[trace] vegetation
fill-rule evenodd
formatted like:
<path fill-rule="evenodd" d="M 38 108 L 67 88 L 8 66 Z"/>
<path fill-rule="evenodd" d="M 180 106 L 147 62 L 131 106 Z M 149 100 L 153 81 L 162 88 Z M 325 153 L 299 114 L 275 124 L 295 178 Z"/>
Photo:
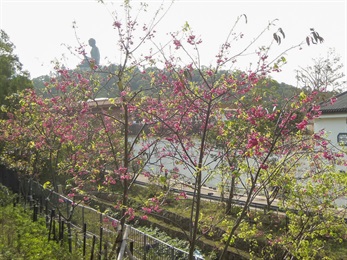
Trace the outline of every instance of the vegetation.
<path fill-rule="evenodd" d="M 66 243 L 63 247 L 55 241 L 48 241 L 47 236 L 48 232 L 44 218 L 39 218 L 37 222 L 32 222 L 32 214 L 30 214 L 30 210 L 25 210 L 20 204 L 15 207 L 12 204 L 14 197 L 4 186 L 0 186 L 0 207 L 1 205 L 0 222 L 1 227 L 0 234 L 0 259 L 6 259 L 10 260 L 15 259 L 31 259 L 35 260 L 44 259 L 78 259 L 82 256 L 78 252 L 70 253 Z"/>
<path fill-rule="evenodd" d="M 18 57 L 14 54 L 14 50 L 15 46 L 10 40 L 7 34 L 2 30 L 0 30 L 0 87 L 0 107 L 4 105 L 9 105 L 5 98 L 13 93 L 24 89 L 33 87 L 32 83 L 29 78 L 29 74 L 22 70 L 22 65 L 20 62 Z M 5 115 L 0 111 L 0 118 Z"/>
<path fill-rule="evenodd" d="M 335 53 L 334 49 L 330 49 L 326 55 L 326 57 L 320 57 L 312 60 L 312 65 L 305 68 L 300 68 L 297 72 L 297 79 L 300 84 L 302 88 L 314 88 L 310 90 L 317 90 L 325 92 L 328 90 L 340 93 L 346 83 L 343 79 L 345 75 L 343 71 L 342 72 L 344 65 L 341 61 L 341 57 Z"/>
<path fill-rule="evenodd" d="M 323 257 L 329 248 L 328 237 L 334 242 L 345 242 L 345 209 L 338 208 L 336 201 L 347 195 L 347 176 L 338 172 L 335 165 L 346 165 L 346 151 L 331 149 L 323 131 L 314 134 L 308 131 L 308 124 L 320 115 L 320 93 L 316 91 L 293 89 L 284 93 L 273 91 L 282 86 L 270 80 L 273 73 L 278 73 L 286 62 L 280 44 L 285 38 L 285 32 L 271 21 L 251 42 L 243 42 L 243 32 L 238 32 L 238 24 L 247 22 L 247 15 L 239 15 L 226 40 L 216 52 L 216 61 L 207 67 L 200 64 L 199 47 L 203 42 L 186 21 L 182 30 L 171 34 L 170 50 L 154 42 L 154 31 L 161 18 L 159 10 L 150 22 L 140 26 L 137 12 L 134 17 L 130 1 L 123 1 L 124 17 L 115 14 L 113 26 L 118 34 L 118 45 L 123 58 L 121 64 L 109 70 L 91 64 L 89 71 L 69 71 L 57 67 L 57 74 L 42 86 L 40 93 L 30 89 L 9 97 L 11 105 L 4 108 L 7 118 L 0 121 L 4 146 L 0 159 L 4 164 L 36 179 L 49 179 L 56 191 L 60 183 L 70 197 L 80 195 L 87 197 L 102 192 L 108 192 L 119 215 L 119 232 L 109 257 L 123 257 L 122 245 L 126 222 L 131 223 L 137 216 L 144 220 L 153 215 L 160 215 L 165 205 L 172 201 L 184 201 L 188 215 L 184 222 L 173 220 L 172 224 L 181 230 L 188 245 L 189 259 L 193 259 L 199 243 L 207 235 L 214 233 L 217 227 L 222 227 L 224 232 L 220 238 L 218 259 L 226 259 L 231 247 L 246 243 L 250 256 L 268 259 L 303 259 Z M 203 190 L 207 183 L 220 177 L 219 192 L 226 198 L 225 207 L 220 207 L 218 214 L 204 209 Z M 150 183 L 159 185 L 142 197 L 142 205 L 135 204 L 131 198 L 135 181 L 146 177 Z M 237 60 L 247 53 L 257 61 L 247 72 L 236 69 Z M 248 209 L 258 196 L 266 197 L 265 215 L 254 214 Z M 300 48 L 309 43 L 322 43 L 323 38 L 311 28 L 307 37 L 290 49 Z M 140 47 L 148 41 L 158 48 L 159 57 L 138 54 Z M 107 100 L 96 99 L 109 82 L 113 88 L 112 97 Z M 272 218 L 271 207 L 276 202 L 285 214 L 284 220 Z M 232 44 L 245 44 L 245 49 L 239 53 L 232 53 Z M 178 194 L 172 194 L 171 189 L 184 184 L 184 190 Z M 236 196 L 242 196 L 245 203 L 241 207 L 235 204 Z M 260 47 L 255 46 L 261 37 L 269 43 Z M 188 201 L 186 190 L 192 191 L 192 197 Z M 272 55 L 273 47 L 281 55 Z M 142 37 L 134 37 L 139 30 Z M 147 7 L 141 4 L 140 12 Z M 133 85 L 134 79 L 141 84 Z"/>

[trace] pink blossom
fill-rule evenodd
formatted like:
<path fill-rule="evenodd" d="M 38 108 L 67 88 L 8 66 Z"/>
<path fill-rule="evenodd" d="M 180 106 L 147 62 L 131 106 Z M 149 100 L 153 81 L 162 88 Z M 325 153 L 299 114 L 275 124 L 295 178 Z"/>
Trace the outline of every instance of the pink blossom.
<path fill-rule="evenodd" d="M 312 111 L 318 112 L 320 110 L 320 106 L 318 105 L 313 105 L 312 107 Z"/>
<path fill-rule="evenodd" d="M 127 174 L 120 176 L 120 179 L 123 180 L 130 180 L 131 178 L 132 177 L 128 174 Z"/>
<path fill-rule="evenodd" d="M 148 214 L 152 212 L 152 209 L 151 208 L 143 207 L 142 206 L 142 210 L 146 213 Z"/>
<path fill-rule="evenodd" d="M 293 114 L 290 118 L 291 121 L 295 120 L 297 118 L 297 114 Z"/>
<path fill-rule="evenodd" d="M 148 220 L 148 216 L 146 215 L 145 215 L 140 218 L 143 220 Z"/>
<path fill-rule="evenodd" d="M 134 219 L 135 215 L 134 209 L 132 208 L 128 208 L 128 211 L 124 214 L 129 215 L 128 220 L 130 221 Z"/>
<path fill-rule="evenodd" d="M 179 123 L 175 123 L 174 125 L 174 129 L 177 131 L 180 131 L 181 129 L 181 127 Z"/>
<path fill-rule="evenodd" d="M 246 148 L 248 148 L 248 149 L 253 147 L 257 145 L 258 145 L 258 141 L 257 138 L 253 137 L 250 137 L 247 144 Z"/>
<path fill-rule="evenodd" d="M 119 170 L 120 174 L 125 174 L 127 172 L 127 168 L 123 167 L 120 167 Z"/>
<path fill-rule="evenodd" d="M 327 142 L 329 141 L 323 140 L 321 144 L 323 145 L 321 146 L 326 146 L 330 143 Z"/>
<path fill-rule="evenodd" d="M 148 172 L 143 172 L 143 175 L 148 178 L 149 177 L 152 175 Z"/>
<path fill-rule="evenodd" d="M 173 42 L 176 47 L 174 48 L 177 49 L 178 49 L 182 46 L 179 40 L 175 39 Z"/>
<path fill-rule="evenodd" d="M 271 113 L 273 114 L 268 114 L 267 117 L 269 120 L 274 120 L 275 118 L 276 113 Z"/>
<path fill-rule="evenodd" d="M 296 127 L 300 130 L 301 130 L 305 129 L 308 123 L 307 120 L 303 120 L 303 121 L 297 124 L 296 123 Z"/>
<path fill-rule="evenodd" d="M 194 35 L 190 35 L 188 38 L 187 42 L 193 45 L 195 43 L 194 38 L 195 40 L 195 36 Z"/>
<path fill-rule="evenodd" d="M 338 98 L 334 97 L 330 99 L 330 103 L 333 104 L 338 100 L 336 99 Z"/>
<path fill-rule="evenodd" d="M 153 210 L 157 212 L 160 212 L 161 210 L 159 206 L 160 205 L 157 205 L 153 207 Z"/>
<path fill-rule="evenodd" d="M 212 76 L 213 74 L 212 70 L 209 70 L 205 73 L 209 76 Z"/>
<path fill-rule="evenodd" d="M 118 21 L 115 21 L 113 25 L 115 26 L 113 27 L 120 28 L 122 24 Z"/>
<path fill-rule="evenodd" d="M 326 151 L 323 152 L 323 156 L 325 159 L 332 160 L 333 158 L 333 156 L 329 153 Z"/>
<path fill-rule="evenodd" d="M 118 221 L 114 220 L 113 220 L 111 224 L 115 229 L 118 225 Z"/>
<path fill-rule="evenodd" d="M 262 164 L 261 163 L 260 168 L 265 170 L 268 169 L 268 165 L 264 164 Z"/>
<path fill-rule="evenodd" d="M 186 193 L 184 192 L 180 192 L 179 195 L 180 196 L 186 199 L 187 197 Z"/>

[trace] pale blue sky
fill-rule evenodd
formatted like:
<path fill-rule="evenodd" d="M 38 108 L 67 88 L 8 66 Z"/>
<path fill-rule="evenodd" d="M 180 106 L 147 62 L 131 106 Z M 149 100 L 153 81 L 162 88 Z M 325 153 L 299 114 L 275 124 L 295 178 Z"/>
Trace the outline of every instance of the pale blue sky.
<path fill-rule="evenodd" d="M 296 50 L 290 52 L 287 57 L 288 63 L 281 74 L 274 76 L 278 81 L 296 85 L 294 70 L 300 66 L 304 67 L 311 64 L 311 59 L 326 54 L 329 48 L 335 48 L 336 52 L 340 54 L 346 65 L 346 1 L 234 1 L 230 0 L 220 1 L 181 1 L 177 0 L 159 25 L 156 42 L 164 43 L 168 38 L 167 33 L 180 30 L 187 20 L 196 34 L 201 36 L 203 40 L 201 52 L 202 62 L 206 65 L 214 61 L 218 48 L 224 41 L 231 27 L 239 15 L 246 14 L 248 18 L 248 24 L 242 24 L 239 28 L 245 35 L 245 40 L 251 39 L 267 25 L 268 21 L 278 18 L 277 25 L 281 27 L 287 35 L 286 39 L 277 50 L 279 51 L 301 42 L 309 33 L 309 28 L 314 28 L 325 40 L 324 44 L 304 48 L 300 51 Z M 109 61 L 115 63 L 119 63 L 120 55 L 116 45 L 117 37 L 115 31 L 112 26 L 113 20 L 110 13 L 115 10 L 121 11 L 119 4 L 123 1 L 107 1 L 105 6 L 96 1 L 76 0 L 0 0 L 0 27 L 8 33 L 12 41 L 16 46 L 15 52 L 19 57 L 25 68 L 34 77 L 49 73 L 53 67 L 50 61 L 63 58 L 65 64 L 70 68 L 74 68 L 80 61 L 80 57 L 76 57 L 69 52 L 65 46 L 78 47 L 78 42 L 72 24 L 75 20 L 78 26 L 77 35 L 82 43 L 87 43 L 89 38 L 95 38 L 101 53 L 101 63 L 105 64 Z M 157 6 L 160 1 L 145 1 L 152 7 Z M 142 20 L 148 20 L 152 14 L 149 10 L 148 16 L 144 15 Z M 270 39 L 275 29 L 271 29 L 266 37 Z M 234 48 L 245 46 L 244 42 Z M 135 7 L 140 1 L 134 1 Z"/>

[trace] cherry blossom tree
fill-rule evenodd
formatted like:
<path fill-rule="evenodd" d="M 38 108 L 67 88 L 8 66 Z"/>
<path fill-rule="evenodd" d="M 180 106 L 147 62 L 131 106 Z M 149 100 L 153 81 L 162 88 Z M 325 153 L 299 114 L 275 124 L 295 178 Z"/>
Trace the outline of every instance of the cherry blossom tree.
<path fill-rule="evenodd" d="M 316 253 L 325 243 L 322 237 L 331 236 L 337 239 L 341 238 L 341 230 L 346 230 L 343 221 L 333 221 L 337 212 L 343 217 L 346 212 L 338 209 L 336 201 L 346 195 L 346 178 L 335 171 L 334 164 L 346 164 L 340 152 L 330 150 L 323 133 L 312 133 L 307 130 L 312 119 L 320 115 L 316 92 L 306 92 L 301 90 L 281 101 L 263 91 L 271 75 L 279 72 L 286 61 L 283 54 L 312 42 L 320 43 L 324 40 L 314 29 L 304 41 L 285 50 L 281 50 L 281 44 L 286 38 L 285 31 L 271 23 L 250 42 L 242 42 L 244 33 L 237 30 L 238 23 L 247 23 L 247 15 L 239 16 L 225 41 L 215 55 L 216 61 L 208 67 L 201 64 L 199 48 L 204 42 L 186 22 L 182 31 L 171 33 L 172 38 L 168 46 L 155 43 L 155 28 L 162 17 L 158 11 L 149 23 L 140 26 L 139 16 L 133 16 L 129 0 L 123 3 L 125 17 L 115 12 L 113 25 L 116 31 L 122 62 L 111 70 L 91 63 L 89 72 L 73 72 L 58 68 L 58 75 L 45 85 L 47 92 L 43 97 L 31 90 L 12 96 L 19 103 L 6 109 L 9 119 L 0 121 L 3 130 L 2 139 L 7 143 L 2 156 L 3 161 L 32 175 L 37 175 L 44 170 L 49 170 L 55 187 L 57 174 L 68 174 L 72 179 L 70 191 L 71 196 L 79 193 L 91 195 L 97 190 L 114 191 L 115 184 L 122 188 L 114 202 L 119 211 L 118 236 L 108 258 L 112 257 L 119 252 L 118 259 L 123 257 L 120 248 L 125 230 L 125 223 L 135 218 L 135 210 L 129 204 L 129 192 L 139 176 L 158 175 L 163 184 L 163 193 L 141 207 L 145 215 L 160 210 L 160 204 L 170 192 L 171 184 L 181 182 L 194 193 L 191 197 L 189 229 L 184 231 L 189 242 L 189 259 L 194 259 L 194 252 L 201 237 L 206 235 L 222 222 L 226 228 L 222 243 L 220 259 L 225 258 L 229 248 L 238 238 L 253 243 L 259 235 L 257 227 L 266 224 L 250 212 L 250 207 L 259 195 L 265 196 L 267 206 L 266 213 L 271 218 L 271 205 L 276 202 L 284 211 L 288 223 L 279 235 L 269 231 L 262 234 L 270 246 L 265 246 L 254 253 L 269 258 L 280 255 L 284 258 L 316 257 Z M 223 178 L 222 193 L 228 196 L 221 219 L 201 214 L 204 187 L 222 172 Z M 97 94 L 105 85 L 100 75 L 108 74 L 107 81 L 114 82 L 115 95 L 107 100 L 97 98 Z M 255 60 L 253 65 L 246 69 L 237 68 L 237 63 L 246 53 Z M 139 55 L 138 51 L 147 41 L 157 48 L 146 55 Z M 134 89 L 131 84 L 136 75 L 147 79 L 148 84 Z M 234 200 L 242 196 L 245 204 L 241 207 L 234 205 Z M 260 38 L 269 39 L 266 46 L 256 47 Z M 233 53 L 235 44 L 245 44 L 241 51 Z M 184 190 L 175 198 L 184 200 L 187 196 Z M 229 218 L 234 208 L 239 212 L 234 218 Z M 168 55 L 165 46 L 175 50 Z M 309 241 L 315 241 L 314 246 L 307 247 Z M 149 172 L 149 167 L 154 168 L 154 174 Z M 145 10 L 147 5 L 141 5 L 141 10 Z M 135 36 L 140 29 L 142 36 Z M 81 46 L 80 53 L 86 53 Z M 149 66 L 157 66 L 154 71 Z"/>
<path fill-rule="evenodd" d="M 319 115 L 319 107 L 315 102 L 316 92 L 309 94 L 300 91 L 294 97 L 287 97 L 280 107 L 277 100 L 270 100 L 265 105 L 261 95 L 257 95 L 263 82 L 273 73 L 279 72 L 285 60 L 281 55 L 269 58 L 274 43 L 280 44 L 286 36 L 280 27 L 274 34 L 269 46 L 260 48 L 254 53 L 258 58 L 257 65 L 245 72 L 232 70 L 222 71 L 222 67 L 234 62 L 257 41 L 251 42 L 241 53 L 231 54 L 233 40 L 239 39 L 243 36 L 232 31 L 229 35 L 236 35 L 234 39 L 227 39 L 216 56 L 215 66 L 203 67 L 200 63 L 199 45 L 203 42 L 186 23 L 181 34 L 172 33 L 172 42 L 177 53 L 166 57 L 163 51 L 165 62 L 163 71 L 153 76 L 153 85 L 157 88 L 156 95 L 146 97 L 143 101 L 146 105 L 147 122 L 155 125 L 156 130 L 165 135 L 159 157 L 172 160 L 176 168 L 181 168 L 177 175 L 185 171 L 190 173 L 192 184 L 187 186 L 193 190 L 189 229 L 186 233 L 190 245 L 189 252 L 189 259 L 193 259 L 197 241 L 203 235 L 206 221 L 201 219 L 201 205 L 203 188 L 210 179 L 216 177 L 215 173 L 223 171 L 232 183 L 226 213 L 230 213 L 236 180 L 242 185 L 245 202 L 236 218 L 229 222 L 220 259 L 226 255 L 229 245 L 233 244 L 237 236 L 247 238 L 255 230 L 245 221 L 249 216 L 249 207 L 259 194 L 265 194 L 269 210 L 274 198 L 278 198 L 275 190 L 270 190 L 277 187 L 292 192 L 296 185 L 306 185 L 292 181 L 292 177 L 300 180 L 302 176 L 298 167 L 304 159 L 310 161 L 317 144 L 313 141 L 316 137 L 307 133 L 307 127 L 310 121 Z M 187 64 L 181 64 L 182 56 L 187 56 L 191 61 Z M 289 211 L 297 207 L 284 203 L 283 206 Z M 272 22 L 256 39 L 264 35 L 269 28 L 273 28 Z M 329 152 L 330 158 L 338 158 L 339 154 Z M 284 249 L 287 254 L 296 255 L 300 253 Z M 243 18 L 247 21 L 247 17 L 242 14 L 237 21 Z M 303 42 L 290 48 L 302 47 Z M 346 193 L 344 188 L 338 196 L 342 196 Z M 163 165 L 158 164 L 158 169 L 163 169 Z M 309 231 L 303 228 L 302 235 Z"/>
<path fill-rule="evenodd" d="M 49 179 L 56 190 L 58 182 L 56 178 L 59 173 L 64 173 L 69 170 L 73 172 L 75 167 L 73 158 L 79 153 L 82 147 L 86 147 L 90 139 L 91 127 L 92 119 L 93 115 L 87 112 L 89 111 L 87 100 L 90 95 L 92 87 L 90 82 L 79 75 L 70 75 L 65 71 L 59 70 L 59 77 L 50 79 L 52 80 L 46 83 L 46 89 L 48 98 L 44 98 L 36 93 L 33 89 L 28 89 L 13 95 L 8 99 L 15 105 L 2 108 L 7 112 L 8 119 L 1 122 L 3 131 L 2 138 L 5 142 L 6 148 L 2 155 L 3 162 L 10 168 L 14 168 L 42 181 Z"/>
<path fill-rule="evenodd" d="M 118 34 L 118 46 L 122 56 L 121 63 L 115 67 L 109 67 L 113 70 L 90 63 L 89 70 L 71 71 L 63 68 L 57 64 L 57 75 L 48 82 L 40 95 L 33 90 L 28 90 L 12 97 L 19 100 L 19 106 L 5 108 L 10 118 L 1 122 L 5 130 L 2 137 L 7 146 L 2 158 L 7 165 L 17 169 L 22 169 L 25 173 L 39 178 L 42 172 L 48 171 L 55 189 L 57 185 L 56 177 L 60 174 L 68 175 L 71 179 L 68 186 L 71 197 L 80 194 L 91 196 L 95 191 L 113 191 L 116 184 L 123 190 L 114 203 L 116 208 L 120 210 L 119 223 L 116 229 L 119 235 L 110 253 L 110 259 L 114 255 L 122 242 L 123 238 L 125 223 L 133 219 L 135 211 L 129 205 L 129 192 L 137 178 L 141 174 L 148 176 L 144 168 L 152 154 L 157 141 L 146 137 L 146 132 L 142 130 L 149 125 L 139 124 L 135 125 L 137 105 L 147 86 L 143 86 L 136 90 L 132 89 L 132 81 L 144 65 L 151 62 L 150 56 L 135 55 L 139 48 L 147 41 L 153 38 L 155 33 L 155 28 L 165 13 L 164 4 L 156 11 L 149 22 L 140 26 L 138 14 L 133 15 L 129 1 L 125 1 L 122 5 L 124 12 L 124 17 L 118 12 L 113 13 L 114 22 L 113 26 Z M 108 100 L 106 106 L 104 101 L 97 98 L 98 92 L 110 81 L 114 82 L 114 96 Z M 147 5 L 142 3 L 138 12 L 146 11 Z M 78 49 L 79 54 L 86 54 L 82 44 Z M 107 75 L 107 82 L 103 82 L 101 75 Z M 141 31 L 139 37 L 135 37 L 136 31 Z M 141 73 L 140 77 L 146 77 L 146 73 Z"/>
<path fill-rule="evenodd" d="M 113 15 L 114 22 L 113 26 L 117 33 L 117 40 L 121 58 L 120 64 L 110 70 L 90 64 L 92 70 L 98 74 L 107 74 L 107 81 L 114 81 L 114 96 L 108 100 L 108 108 L 104 109 L 101 102 L 96 99 L 96 95 L 91 99 L 97 115 L 98 123 L 97 123 L 100 139 L 95 140 L 95 145 L 104 147 L 108 155 L 103 157 L 107 162 L 105 166 L 104 180 L 101 184 L 101 188 L 109 187 L 118 183 L 121 188 L 121 193 L 115 202 L 116 208 L 120 210 L 119 222 L 116 228 L 118 235 L 109 256 L 110 259 L 117 253 L 120 259 L 124 252 L 120 249 L 124 236 L 126 222 L 133 220 L 136 211 L 129 204 L 129 192 L 140 175 L 147 178 L 148 174 L 145 168 L 155 150 L 158 140 L 154 138 L 148 138 L 148 123 L 144 124 L 140 121 L 138 109 L 142 97 L 147 94 L 150 89 L 147 85 L 133 87 L 134 78 L 149 78 L 148 72 L 138 69 L 153 64 L 151 49 L 148 55 L 138 53 L 142 46 L 154 38 L 156 33 L 155 29 L 170 7 L 170 2 L 167 6 L 162 3 L 150 20 L 141 24 L 140 14 L 147 11 L 147 4 L 140 4 L 139 10 L 134 11 L 128 0 L 121 5 L 124 15 L 115 11 Z M 98 91 L 104 87 L 100 77 Z M 149 208 L 143 206 L 144 212 L 147 212 Z M 80 183 L 88 183 L 85 178 Z M 150 210 L 158 208 L 154 205 Z M 81 47 L 81 53 L 86 52 Z"/>

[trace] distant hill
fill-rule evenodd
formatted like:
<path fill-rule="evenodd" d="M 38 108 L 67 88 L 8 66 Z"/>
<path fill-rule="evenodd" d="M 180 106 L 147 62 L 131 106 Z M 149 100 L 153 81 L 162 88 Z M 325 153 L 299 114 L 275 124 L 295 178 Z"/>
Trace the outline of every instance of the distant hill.
<path fill-rule="evenodd" d="M 285 100 L 285 99 L 301 92 L 303 90 L 285 83 L 280 83 L 270 78 L 260 81 L 259 86 L 246 95 L 247 96 L 251 99 L 250 95 L 254 96 L 256 95 L 261 96 L 266 107 L 266 103 L 272 104 L 276 102 L 279 104 Z M 98 87 L 95 88 L 95 98 L 110 97 L 119 96 L 117 84 L 117 76 L 114 72 L 118 70 L 116 65 L 111 65 L 106 67 L 102 67 L 99 71 L 93 72 L 94 76 L 93 77 L 98 80 Z M 159 69 L 153 67 L 146 69 L 146 73 L 142 73 L 139 68 L 133 68 L 131 72 L 132 78 L 129 78 L 128 85 L 130 85 L 132 90 L 141 90 L 139 89 L 147 90 L 147 96 L 148 92 L 154 94 L 151 88 L 151 80 L 147 74 L 149 73 L 159 74 Z M 44 75 L 33 79 L 34 88 L 39 92 L 41 92 L 44 96 L 45 83 L 50 81 L 51 77 L 47 75 Z M 190 75 L 192 81 L 198 83 L 202 81 L 201 77 L 193 71 Z M 73 72 L 92 73 L 87 69 L 77 69 Z M 228 72 L 226 71 L 220 71 L 216 77 L 217 79 Z M 236 74 L 241 72 L 237 71 Z M 327 95 L 331 96 L 332 94 Z"/>

